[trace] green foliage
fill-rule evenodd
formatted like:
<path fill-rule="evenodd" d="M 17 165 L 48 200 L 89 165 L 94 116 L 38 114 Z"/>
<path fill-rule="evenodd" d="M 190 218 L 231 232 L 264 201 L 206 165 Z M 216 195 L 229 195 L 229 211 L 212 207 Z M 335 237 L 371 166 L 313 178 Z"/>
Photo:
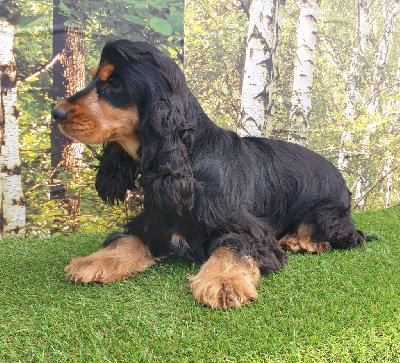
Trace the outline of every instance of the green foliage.
<path fill-rule="evenodd" d="M 308 125 L 308 135 L 307 146 L 321 153 L 336 165 L 340 149 L 346 147 L 351 157 L 344 174 L 350 189 L 358 176 L 365 181 L 366 203 L 366 208 L 383 208 L 387 177 L 382 179 L 390 160 L 392 169 L 392 205 L 400 202 L 400 189 L 398 174 L 399 156 L 397 151 L 400 137 L 398 124 L 399 116 L 398 107 L 400 103 L 398 66 L 399 42 L 394 37 L 390 50 L 387 67 L 385 68 L 378 112 L 374 115 L 367 115 L 365 104 L 368 100 L 376 53 L 376 49 L 382 35 L 382 28 L 385 18 L 382 12 L 382 6 L 387 7 L 390 2 L 386 0 L 381 3 L 370 2 L 371 32 L 368 37 L 368 49 L 361 61 L 361 74 L 360 93 L 365 105 L 359 104 L 357 120 L 349 120 L 344 117 L 346 90 L 346 81 L 344 77 L 349 68 L 353 45 L 356 4 L 353 0 L 322 2 L 318 24 L 318 39 L 314 63 L 314 78 L 312 94 L 312 110 Z M 211 118 L 221 126 L 234 129 L 240 107 L 240 79 L 243 67 L 247 20 L 244 7 L 234 2 L 222 4 L 219 0 L 186 1 L 185 57 L 185 72 L 195 93 Z M 291 126 L 290 116 L 293 76 L 293 63 L 296 47 L 296 28 L 299 11 L 295 1 L 287 0 L 285 8 L 282 37 L 282 45 L 279 57 L 279 79 L 272 138 L 286 139 Z M 341 136 L 346 129 L 352 133 L 352 140 L 344 146 Z M 396 17 L 394 34 L 398 34 L 400 22 Z"/>
<path fill-rule="evenodd" d="M 50 142 L 51 108 L 58 100 L 49 99 L 49 92 L 52 86 L 52 67 L 44 71 L 43 67 L 52 59 L 52 16 L 52 3 L 47 1 L 18 2 L 9 0 L 0 6 L 0 15 L 11 17 L 11 10 L 18 9 L 17 32 L 15 42 L 15 53 L 17 65 L 18 87 L 18 101 L 23 188 L 27 210 L 27 233 L 42 236 L 49 235 L 51 230 L 58 230 L 62 233 L 69 233 L 71 221 L 67 211 L 66 201 L 49 200 L 50 181 L 53 171 L 50 166 L 51 150 Z M 122 0 L 90 0 L 82 2 L 67 0 L 60 2 L 60 9 L 67 18 L 66 25 L 76 27 L 85 30 L 84 46 L 85 50 L 85 63 L 87 67 L 87 80 L 90 76 L 90 71 L 99 61 L 101 49 L 106 41 L 118 37 L 152 42 L 182 61 L 183 50 L 181 44 L 183 37 L 183 1 L 147 0 L 132 1 Z M 96 161 L 92 153 L 85 149 L 79 178 L 73 184 L 71 181 L 77 170 L 60 170 L 59 181 L 67 186 L 67 195 L 74 198 L 81 197 L 81 215 L 79 222 L 79 231 L 91 231 L 108 230 L 124 223 L 125 218 L 141 208 L 138 202 L 130 212 L 125 206 L 108 206 L 101 202 L 94 188 L 94 181 Z M 25 78 L 42 69 L 42 73 L 26 82 Z M 5 7 L 10 10 L 6 12 Z"/>
<path fill-rule="evenodd" d="M 198 273 L 198 265 L 168 259 L 160 261 L 148 270 L 128 280 L 106 285 L 94 284 L 89 285 L 73 284 L 65 280 L 63 268 L 75 255 L 86 255 L 98 249 L 105 235 L 99 234 L 78 235 L 67 237 L 61 236 L 45 239 L 7 240 L 0 243 L 0 275 L 3 279 L 0 294 L 0 361 L 9 362 L 27 361 L 50 362 L 276 362 L 394 362 L 400 360 L 400 297 L 398 285 L 400 249 L 399 238 L 400 208 L 392 208 L 384 211 L 355 214 L 357 227 L 380 237 L 379 241 L 370 242 L 362 248 L 345 251 L 327 252 L 319 255 L 289 254 L 289 263 L 281 272 L 263 278 L 258 286 L 259 299 L 239 309 L 212 310 L 199 304 L 192 298 L 186 277 Z"/>
<path fill-rule="evenodd" d="M 247 2 L 234 1 L 230 2 L 219 0 L 186 1 L 185 14 L 185 74 L 190 86 L 211 119 L 219 125 L 226 128 L 235 129 L 240 109 L 240 93 L 241 81 L 244 64 L 245 54 L 243 45 L 247 36 L 247 18 L 243 8 Z"/>
<path fill-rule="evenodd" d="M 365 105 L 368 100 L 378 44 L 382 35 L 381 31 L 384 19 L 381 5 L 371 3 L 370 18 L 374 25 L 369 37 L 367 50 L 361 61 L 361 80 L 359 90 L 364 103 L 360 104 L 357 109 L 358 115 L 355 120 L 347 119 L 343 116 L 345 107 L 346 83 L 342 71 L 347 72 L 349 68 L 354 32 L 353 26 L 356 14 L 353 1 L 348 0 L 344 2 L 333 2 L 323 4 L 323 14 L 319 27 L 320 37 L 330 45 L 334 53 L 327 49 L 323 41 L 318 42 L 315 62 L 313 92 L 313 109 L 309 123 L 310 132 L 308 142 L 310 147 L 321 152 L 336 164 L 340 147 L 345 147 L 351 157 L 344 172 L 349 188 L 353 187 L 357 177 L 364 179 L 364 192 L 371 189 L 366 198 L 366 208 L 382 208 L 384 196 L 387 191 L 386 184 L 387 178 L 381 178 L 388 173 L 385 170 L 390 159 L 392 169 L 399 165 L 398 145 L 400 136 L 397 125 L 399 116 L 397 111 L 392 107 L 400 100 L 395 86 L 398 81 L 396 74 L 397 68 L 399 43 L 394 42 L 391 47 L 384 78 L 383 90 L 380 94 L 380 105 L 377 113 L 369 116 Z M 392 195 L 392 205 L 400 202 L 400 196 L 398 192 L 398 172 L 396 168 L 391 175 L 394 183 L 391 187 Z M 344 144 L 341 135 L 346 130 L 352 132 L 352 140 Z"/>
<path fill-rule="evenodd" d="M 211 118 L 222 127 L 234 130 L 240 107 L 241 79 L 244 67 L 248 1 L 192 0 L 186 1 L 185 8 L 182 0 L 99 0 L 80 1 L 61 0 L 61 9 L 68 18 L 67 25 L 78 27 L 85 30 L 84 46 L 88 80 L 92 68 L 98 63 L 101 49 L 105 41 L 118 37 L 152 42 L 182 63 L 183 22 L 185 9 L 185 59 L 184 70 L 191 88 Z M 340 147 L 345 146 L 351 156 L 344 172 L 349 188 L 353 188 L 359 171 L 366 181 L 365 188 L 369 191 L 366 208 L 381 208 L 387 187 L 385 177 L 389 163 L 392 170 L 392 205 L 400 202 L 400 178 L 398 147 L 399 142 L 398 111 L 400 100 L 397 82 L 399 43 L 397 38 L 393 37 L 384 77 L 385 81 L 380 97 L 380 105 L 376 115 L 369 115 L 361 103 L 356 120 L 348 120 L 343 116 L 345 103 L 346 85 L 342 72 L 349 70 L 356 12 L 354 0 L 322 2 L 318 30 L 319 39 L 316 51 L 312 100 L 312 111 L 308 125 L 308 146 L 324 155 L 336 165 Z M 48 95 L 52 85 L 52 69 L 45 70 L 29 81 L 25 81 L 26 77 L 43 68 L 52 59 L 52 3 L 47 1 L 18 2 L 14 0 L 6 0 L 0 4 L 0 15 L 17 25 L 15 48 L 18 80 L 18 102 L 23 185 L 27 206 L 28 231 L 37 235 L 47 234 L 58 224 L 61 230 L 68 231 L 68 217 L 65 206 L 49 200 L 50 176 L 53 171 L 50 167 L 50 111 L 56 100 L 49 99 Z M 296 39 L 296 27 L 299 11 L 294 0 L 287 0 L 285 9 L 282 36 L 282 45 L 279 61 L 280 76 L 275 113 L 274 137 L 284 139 L 290 126 L 289 117 Z M 121 206 L 111 207 L 100 203 L 93 188 L 96 161 L 91 153 L 85 149 L 80 181 L 67 187 L 71 192 L 81 194 L 82 216 L 80 223 L 80 230 L 105 230 L 113 223 L 121 224 L 128 208 Z M 382 7 L 388 4 L 386 0 L 380 3 L 371 3 L 370 16 L 374 23 L 368 40 L 369 48 L 362 60 L 362 76 L 360 90 L 363 100 L 367 101 L 375 59 L 375 50 L 382 33 L 383 16 Z M 347 130 L 351 130 L 353 139 L 344 146 L 340 136 Z M 71 171 L 61 171 L 60 180 L 71 180 Z M 329 44 L 334 54 L 335 65 L 325 44 Z M 400 22 L 397 17 L 394 34 L 398 34 Z"/>
<path fill-rule="evenodd" d="M 138 0 L 133 2 L 128 0 L 90 0 L 80 3 L 73 0 L 62 0 L 60 9 L 68 18 L 67 25 L 72 27 L 85 28 L 90 37 L 96 37 L 96 33 L 103 44 L 104 38 L 108 34 L 113 37 L 124 38 L 146 41 L 159 45 L 161 48 L 179 50 L 179 43 L 183 38 L 183 16 L 184 6 L 182 0 L 174 0 L 170 1 L 162 0 Z"/>

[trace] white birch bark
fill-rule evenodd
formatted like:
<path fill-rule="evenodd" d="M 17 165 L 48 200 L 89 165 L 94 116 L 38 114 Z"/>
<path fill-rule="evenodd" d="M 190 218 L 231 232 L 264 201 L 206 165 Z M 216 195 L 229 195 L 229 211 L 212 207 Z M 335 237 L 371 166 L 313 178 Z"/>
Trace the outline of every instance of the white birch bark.
<path fill-rule="evenodd" d="M 348 74 L 346 96 L 346 101 L 344 115 L 347 118 L 352 119 L 356 119 L 356 110 L 361 98 L 360 91 L 361 76 L 360 72 L 361 66 L 361 59 L 365 54 L 367 47 L 367 38 L 370 32 L 369 15 L 369 7 L 368 0 L 357 0 L 357 17 L 355 23 L 355 32 L 353 42 L 353 49 Z"/>
<path fill-rule="evenodd" d="M 380 95 L 380 91 L 382 84 L 382 74 L 385 68 L 387 63 L 387 59 L 391 42 L 394 20 L 397 14 L 399 6 L 400 0 L 393 0 L 389 2 L 389 7 L 386 16 L 383 28 L 383 33 L 381 38 L 376 56 L 374 72 L 367 106 L 367 110 L 370 115 L 374 114 L 377 111 L 379 102 Z"/>
<path fill-rule="evenodd" d="M 391 43 L 394 20 L 397 14 L 400 0 L 394 0 L 389 2 L 389 8 L 388 8 L 383 27 L 383 31 L 376 55 L 374 71 L 369 96 L 367 103 L 367 111 L 372 117 L 378 110 L 380 96 L 380 92 L 382 85 L 382 76 L 387 64 L 387 59 Z M 360 198 L 367 183 L 366 177 L 359 172 L 358 184 L 356 189 L 360 193 L 356 192 L 355 199 L 356 201 Z M 371 133 L 375 130 L 372 126 L 364 135 L 362 144 L 364 149 L 363 153 L 366 160 L 369 158 L 369 151 L 365 148 L 370 142 Z M 364 199 L 358 203 L 358 207 L 365 208 L 365 199 Z"/>
<path fill-rule="evenodd" d="M 317 37 L 317 21 L 321 0 L 301 0 L 297 2 L 300 9 L 300 13 L 297 25 L 297 43 L 296 54 L 294 62 L 293 92 L 291 101 L 292 105 L 291 112 L 291 129 L 289 132 L 288 140 L 294 142 L 305 145 L 306 141 L 307 127 L 308 120 L 311 109 L 311 97 L 314 66 L 314 56 Z"/>
<path fill-rule="evenodd" d="M 386 208 L 390 207 L 391 203 L 392 195 L 392 191 L 393 179 L 391 170 L 392 168 L 393 159 L 390 155 L 385 162 L 384 171 L 384 175 L 386 175 L 385 189 L 384 202 L 384 208 Z"/>
<path fill-rule="evenodd" d="M 384 194 L 384 208 L 387 208 L 391 206 L 393 186 L 393 176 L 392 171 L 394 159 L 394 153 L 389 149 L 386 156 L 385 166 L 383 172 L 386 176 L 386 180 Z M 395 81 L 395 85 L 393 88 L 393 94 L 400 94 L 400 55 L 398 58 L 396 77 Z M 400 107 L 400 100 L 393 98 L 388 101 L 387 107 L 387 112 L 396 112 Z M 398 130 L 399 124 L 398 118 L 398 114 L 394 113 L 396 114 L 391 118 L 389 128 L 389 135 Z"/>
<path fill-rule="evenodd" d="M 15 28 L 6 21 L 0 21 L 0 74 L 1 76 L 0 129 L 1 134 L 0 151 L 0 227 L 1 237 L 12 235 L 25 236 L 25 205 L 22 191 L 21 176 L 21 164 L 19 156 L 19 141 L 17 113 L 16 106 L 17 100 L 16 77 L 16 66 L 13 52 L 14 42 Z"/>
<path fill-rule="evenodd" d="M 277 65 L 277 53 L 279 49 L 280 41 L 280 34 L 283 14 L 284 0 L 252 0 L 250 6 L 249 31 L 248 29 L 246 56 L 241 98 L 241 108 L 237 128 L 237 133 L 241 136 L 246 136 L 250 135 L 267 137 L 271 134 L 273 109 L 276 93 L 276 83 L 279 76 Z"/>
<path fill-rule="evenodd" d="M 347 76 L 347 84 L 344 117 L 349 121 L 355 120 L 357 116 L 357 106 L 359 105 L 361 97 L 360 93 L 361 77 L 361 61 L 367 49 L 367 38 L 370 32 L 369 15 L 369 7 L 368 0 L 357 0 L 357 9 L 355 23 L 355 30 L 354 34 L 352 55 Z M 341 136 L 341 146 L 339 150 L 338 163 L 338 169 L 342 172 L 345 170 L 350 157 L 347 147 L 353 140 L 351 129 L 343 129 Z"/>

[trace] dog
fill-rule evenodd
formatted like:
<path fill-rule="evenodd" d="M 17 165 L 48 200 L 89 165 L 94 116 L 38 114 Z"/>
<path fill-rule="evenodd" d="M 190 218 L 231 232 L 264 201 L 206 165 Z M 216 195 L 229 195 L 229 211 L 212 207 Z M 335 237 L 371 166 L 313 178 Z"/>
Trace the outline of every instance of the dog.
<path fill-rule="evenodd" d="M 256 288 L 262 274 L 270 274 L 283 268 L 287 261 L 286 251 L 318 253 L 331 249 L 342 249 L 364 245 L 367 236 L 355 228 L 351 215 L 351 195 L 340 172 L 325 158 L 302 146 L 283 141 L 256 137 L 239 137 L 236 133 L 222 129 L 210 120 L 188 87 L 181 69 L 173 60 L 150 44 L 125 40 L 117 40 L 104 45 L 99 65 L 92 71 L 92 81 L 86 88 L 56 105 L 51 113 L 62 133 L 85 144 L 104 144 L 94 186 L 102 200 L 109 203 L 123 201 L 127 190 L 141 188 L 144 195 L 143 210 L 126 224 L 126 233 L 112 233 L 104 242 L 101 249 L 85 257 L 74 257 L 65 269 L 67 279 L 77 283 L 107 283 L 127 278 L 146 269 L 162 257 L 175 257 L 202 264 L 198 274 L 189 278 L 192 294 L 199 303 L 215 308 L 239 307 L 259 297 Z"/>

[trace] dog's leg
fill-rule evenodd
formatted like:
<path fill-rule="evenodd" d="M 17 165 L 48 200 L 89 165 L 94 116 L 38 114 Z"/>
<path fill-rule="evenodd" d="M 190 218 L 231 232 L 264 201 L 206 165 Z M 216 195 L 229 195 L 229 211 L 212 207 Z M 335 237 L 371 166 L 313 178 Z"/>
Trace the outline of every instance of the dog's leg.
<path fill-rule="evenodd" d="M 298 228 L 297 232 L 293 234 L 286 235 L 277 242 L 285 249 L 292 252 L 322 253 L 323 252 L 331 249 L 330 243 L 326 241 L 315 241 L 312 236 L 312 225 L 308 223 L 301 223 Z"/>
<path fill-rule="evenodd" d="M 88 283 L 92 282 L 107 283 L 124 279 L 144 270 L 148 267 L 155 263 L 155 259 L 147 248 L 138 237 L 132 236 L 125 236 L 112 242 L 105 247 L 85 257 L 76 257 L 72 259 L 69 265 L 64 268 L 67 279 L 75 282 Z"/>
<path fill-rule="evenodd" d="M 225 247 L 219 247 L 203 265 L 197 275 L 189 278 L 194 298 L 199 302 L 210 306 L 216 308 L 239 307 L 249 302 L 257 299 L 258 295 L 256 285 L 260 279 L 260 271 L 256 263 L 251 257 L 247 256 L 241 258 L 229 248 Z"/>

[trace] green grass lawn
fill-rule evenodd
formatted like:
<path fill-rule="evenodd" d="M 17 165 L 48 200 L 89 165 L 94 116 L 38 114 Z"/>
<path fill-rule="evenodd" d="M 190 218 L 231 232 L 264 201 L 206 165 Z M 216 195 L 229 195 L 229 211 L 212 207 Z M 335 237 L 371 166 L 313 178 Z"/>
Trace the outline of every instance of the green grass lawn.
<path fill-rule="evenodd" d="M 400 207 L 382 211 L 373 211 L 355 215 L 357 227 L 381 238 L 360 249 L 329 252 L 319 255 L 290 254 L 288 264 L 281 272 L 263 278 L 258 287 L 259 299 L 239 309 L 213 310 L 195 302 L 186 283 L 188 275 L 194 274 L 200 269 L 198 265 L 172 260 L 163 260 L 145 272 L 125 281 L 104 285 L 75 285 L 64 280 L 63 268 L 73 256 L 87 254 L 98 249 L 103 235 L 80 235 L 47 239 L 8 240 L 0 242 L 0 361 L 5 362 L 269 362 L 394 362 L 400 360 L 400 231 Z"/>

